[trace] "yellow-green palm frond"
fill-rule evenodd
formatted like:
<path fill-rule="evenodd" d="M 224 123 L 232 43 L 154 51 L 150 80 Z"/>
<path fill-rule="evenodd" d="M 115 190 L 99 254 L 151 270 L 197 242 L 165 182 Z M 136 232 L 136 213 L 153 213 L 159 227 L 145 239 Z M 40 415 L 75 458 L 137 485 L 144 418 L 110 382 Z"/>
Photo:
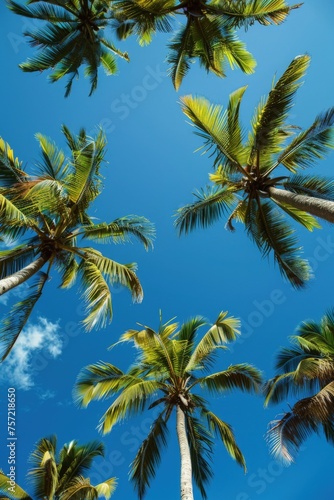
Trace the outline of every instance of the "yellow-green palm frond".
<path fill-rule="evenodd" d="M 131 382 L 123 389 L 121 393 L 114 401 L 101 418 L 99 426 L 99 430 L 106 434 L 110 432 L 112 428 L 116 423 L 121 421 L 128 416 L 137 414 L 143 411 L 152 397 L 160 388 L 160 382 L 153 380 L 144 380 L 140 378 L 133 377 Z"/>
<path fill-rule="evenodd" d="M 320 229 L 321 227 L 317 219 L 308 213 L 304 211 L 298 209 L 290 205 L 280 203 L 276 201 L 275 203 L 285 212 L 292 218 L 302 225 L 311 232 L 315 229 Z"/>
<path fill-rule="evenodd" d="M 77 378 L 77 379 L 74 391 L 74 398 L 77 404 L 81 406 L 86 407 L 91 401 L 103 399 L 110 397 L 115 394 L 124 386 L 131 382 L 133 378 L 129 376 L 112 364 L 103 362 L 102 361 L 96 364 L 87 366 L 86 368 L 82 369 Z"/>
<path fill-rule="evenodd" d="M 143 244 L 146 250 L 153 247 L 153 242 L 155 235 L 155 227 L 147 218 L 134 215 L 130 215 L 119 218 L 108 224 L 106 223 L 95 224 L 90 226 L 83 226 L 82 230 L 85 238 L 101 243 L 126 243 L 131 242 L 131 237 L 135 238 Z"/>
<path fill-rule="evenodd" d="M 226 391 L 237 389 L 248 392 L 259 392 L 260 387 L 262 380 L 261 372 L 253 366 L 245 363 L 241 364 L 231 365 L 230 367 L 223 371 L 208 375 L 197 379 L 196 383 L 198 383 L 204 388 L 213 393 L 220 394 Z"/>
<path fill-rule="evenodd" d="M 3 500 L 7 499 L 14 500 L 32 500 L 32 498 L 16 483 L 15 482 L 14 492 L 10 491 L 9 490 L 8 476 L 0 469 L 0 499 Z"/>
<path fill-rule="evenodd" d="M 156 476 L 156 469 L 160 463 L 161 459 L 161 452 L 162 448 L 167 446 L 167 441 L 168 431 L 167 424 L 162 412 L 155 420 L 152 425 L 149 433 L 142 443 L 137 453 L 135 458 L 130 467 L 130 478 L 133 482 L 139 498 L 141 500 L 144 496 L 147 489 L 150 485 L 150 481 Z"/>
<path fill-rule="evenodd" d="M 102 497 L 106 499 L 106 500 L 110 500 L 109 499 L 115 491 L 117 486 L 117 480 L 115 477 L 108 479 L 94 486 L 97 492 L 98 496 L 98 497 Z"/>
<path fill-rule="evenodd" d="M 293 99 L 296 92 L 301 84 L 299 80 L 304 76 L 310 62 L 310 58 L 307 54 L 295 57 L 283 74 L 273 86 L 267 98 L 262 100 L 256 111 L 252 121 L 252 132 L 249 139 L 250 154 L 248 160 L 248 165 L 255 166 L 257 161 L 261 169 L 268 170 L 272 154 L 281 152 L 282 142 L 287 138 L 283 129 L 290 110 L 293 104 Z"/>
<path fill-rule="evenodd" d="M 184 78 L 190 69 L 191 57 L 194 52 L 194 47 L 195 43 L 193 39 L 192 29 L 192 23 L 188 18 L 186 25 L 179 30 L 169 45 L 169 53 L 166 61 L 170 64 L 169 72 L 175 89 L 178 90 Z"/>
<path fill-rule="evenodd" d="M 209 364 L 210 358 L 215 352 L 216 346 L 224 346 L 228 343 L 234 341 L 240 333 L 240 320 L 232 316 L 228 316 L 228 311 L 220 313 L 216 321 L 197 344 L 193 352 L 185 369 L 187 371 L 197 370 L 207 363 Z"/>
<path fill-rule="evenodd" d="M 278 25 L 285 21 L 291 10 L 298 8 L 303 4 L 301 3 L 295 4 L 290 6 L 283 0 L 252 0 L 248 2 L 234 2 L 218 1 L 208 5 L 207 8 L 208 13 L 212 15 L 220 15 L 224 16 L 224 22 L 231 27 L 243 27 L 247 28 L 257 22 L 265 26 L 272 25 L 270 24 Z"/>
<path fill-rule="evenodd" d="M 43 176 L 47 175 L 52 179 L 57 180 L 61 180 L 63 176 L 67 174 L 68 168 L 68 163 L 65 156 L 64 152 L 58 148 L 56 144 L 47 137 L 40 133 L 37 133 L 35 136 L 38 141 L 41 150 L 42 158 L 42 162 L 38 163 L 39 173 Z"/>
<path fill-rule="evenodd" d="M 232 172 L 236 173 L 243 172 L 242 166 L 239 161 L 238 152 L 230 151 L 230 138 L 232 121 L 229 118 L 228 112 L 223 110 L 222 106 L 210 104 L 207 99 L 201 97 L 183 96 L 181 100 L 182 111 L 191 121 L 196 129 L 195 133 L 204 139 L 204 145 L 199 148 L 205 153 L 209 151 L 215 156 L 214 165 L 224 164 Z M 234 122 L 236 128 L 235 133 L 239 134 L 239 127 L 236 119 Z"/>
<path fill-rule="evenodd" d="M 22 244 L 15 247 L 11 247 L 10 249 L 0 251 L 0 279 L 4 278 L 11 275 L 15 273 L 21 269 L 34 260 L 36 251 L 33 245 Z"/>
<path fill-rule="evenodd" d="M 15 155 L 13 150 L 8 143 L 6 143 L 0 136 L 0 184 L 1 188 L 9 188 L 16 184 L 25 180 L 26 174 L 22 168 L 22 163 Z"/>
<path fill-rule="evenodd" d="M 11 309 L 8 314 L 3 317 L 1 321 L 0 330 L 1 360 L 2 361 L 8 356 L 29 318 L 33 308 L 41 295 L 45 284 L 48 278 L 47 274 L 43 272 L 39 272 L 36 276 L 36 278 L 32 285 L 29 286 L 28 295 L 25 299 L 15 304 Z"/>
<path fill-rule="evenodd" d="M 216 415 L 212 412 L 204 409 L 202 411 L 203 416 L 206 417 L 208 424 L 209 428 L 213 434 L 220 438 L 229 454 L 239 465 L 243 467 L 246 473 L 246 464 L 245 459 L 241 451 L 236 442 L 233 431 L 230 425 L 223 421 Z"/>
<path fill-rule="evenodd" d="M 86 311 L 87 315 L 82 322 L 88 332 L 89 331 L 96 327 L 104 327 L 112 318 L 112 309 L 111 292 L 98 266 L 92 260 L 85 259 L 80 262 L 78 269 L 82 284 L 82 297 L 86 304 Z"/>
<path fill-rule="evenodd" d="M 43 498 L 52 499 L 56 492 L 58 484 L 58 474 L 55 453 L 56 455 L 56 439 L 54 435 L 49 438 L 44 438 L 39 441 L 36 446 L 30 457 L 30 461 L 33 463 L 34 467 L 29 470 L 28 476 L 31 482 L 33 482 L 34 488 L 34 493 L 36 497 Z"/>

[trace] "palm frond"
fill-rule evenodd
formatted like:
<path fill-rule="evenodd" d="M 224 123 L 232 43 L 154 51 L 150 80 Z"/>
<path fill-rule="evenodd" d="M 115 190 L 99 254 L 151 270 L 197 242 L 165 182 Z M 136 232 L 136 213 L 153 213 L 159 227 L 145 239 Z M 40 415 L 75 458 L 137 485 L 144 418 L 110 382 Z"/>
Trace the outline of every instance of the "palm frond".
<path fill-rule="evenodd" d="M 129 377 L 125 377 L 124 372 L 113 365 L 100 361 L 98 364 L 90 365 L 80 371 L 74 389 L 74 399 L 79 405 L 85 407 L 93 400 L 98 399 L 96 400 L 107 398 L 117 393 L 122 386 L 129 382 Z"/>
<path fill-rule="evenodd" d="M 8 143 L 6 143 L 0 136 L 0 186 L 2 187 L 9 188 L 16 184 L 25 180 L 26 178 L 26 174 L 22 168 L 22 162 L 15 156 L 13 151 Z"/>
<path fill-rule="evenodd" d="M 1 355 L 1 361 L 5 360 L 8 355 L 14 346 L 22 330 L 26 324 L 35 305 L 42 293 L 45 284 L 48 278 L 47 274 L 43 272 L 39 272 L 35 281 L 29 288 L 28 297 L 14 305 L 6 316 L 1 321 L 0 333 Z"/>
<path fill-rule="evenodd" d="M 313 166 L 315 160 L 323 159 L 330 148 L 334 148 L 334 107 L 317 116 L 313 124 L 307 129 L 296 136 L 293 140 L 277 159 L 277 164 L 282 164 L 289 170 L 294 173 L 299 169 Z"/>
<path fill-rule="evenodd" d="M 150 485 L 150 481 L 155 477 L 157 467 L 160 463 L 161 459 L 161 449 L 167 445 L 167 439 L 168 431 L 166 422 L 162 412 L 152 424 L 150 432 L 141 445 L 134 460 L 131 465 L 130 478 L 134 485 L 139 498 L 141 500 L 145 494 L 146 490 Z"/>
<path fill-rule="evenodd" d="M 316 218 L 306 212 L 289 205 L 281 203 L 277 201 L 275 203 L 285 212 L 292 218 L 302 225 L 310 231 L 321 228 L 321 226 Z"/>
<path fill-rule="evenodd" d="M 208 5 L 207 9 L 209 14 L 214 15 L 220 15 L 224 16 L 224 23 L 230 27 L 236 28 L 243 27 L 247 28 L 257 22 L 262 25 L 267 26 L 272 24 L 277 25 L 285 21 L 291 10 L 298 8 L 302 5 L 301 3 L 288 6 L 284 0 L 259 0 L 261 1 L 241 2 L 226 2 L 221 6 L 219 1 L 217 4 Z"/>
<path fill-rule="evenodd" d="M 22 269 L 30 262 L 35 258 L 35 250 L 33 245 L 22 244 L 15 247 L 5 250 L 0 250 L 0 279 L 4 278 L 13 274 Z"/>
<path fill-rule="evenodd" d="M 175 221 L 175 226 L 177 227 L 179 234 L 191 232 L 198 227 L 206 228 L 218 220 L 224 215 L 226 211 L 231 209 L 236 201 L 235 193 L 227 189 L 214 186 L 215 187 L 208 187 L 204 190 L 198 191 L 194 194 L 197 199 L 194 203 L 185 206 L 177 210 L 177 217 Z"/>
<path fill-rule="evenodd" d="M 188 19 L 186 25 L 180 29 L 169 44 L 169 53 L 166 61 L 171 65 L 169 69 L 169 74 L 171 77 L 175 90 L 178 90 L 183 80 L 190 68 L 190 60 L 194 52 L 194 42 L 192 32 L 192 24 L 190 19 Z"/>
<path fill-rule="evenodd" d="M 0 470 L 0 488 L 1 500 L 3 499 L 20 500 L 32 500 L 32 499 L 16 482 L 14 489 L 15 493 L 14 494 L 10 491 L 9 490 L 8 476 L 6 475 Z M 2 495 L 7 495 L 3 498 Z"/>
<path fill-rule="evenodd" d="M 117 486 L 117 480 L 115 477 L 108 479 L 94 486 L 98 494 L 98 497 L 102 497 L 108 500 L 112 495 L 114 493 Z"/>
<path fill-rule="evenodd" d="M 280 151 L 282 141 L 286 139 L 286 135 L 278 133 L 280 129 L 284 128 L 285 121 L 292 106 L 294 96 L 301 84 L 298 80 L 303 77 L 310 62 L 310 57 L 306 55 L 295 57 L 283 74 L 272 88 L 268 96 L 259 106 L 252 120 L 252 134 L 250 138 L 250 153 L 248 161 L 248 165 L 254 165 L 254 161 L 259 157 L 259 162 L 265 170 L 267 167 L 267 160 L 271 155 Z"/>
<path fill-rule="evenodd" d="M 245 363 L 241 364 L 231 365 L 230 367 L 223 371 L 212 374 L 199 378 L 196 383 L 198 383 L 204 388 L 213 393 L 220 394 L 226 391 L 231 390 L 236 388 L 248 392 L 257 392 L 259 391 L 262 378 L 261 373 L 253 366 Z"/>
<path fill-rule="evenodd" d="M 83 226 L 83 234 L 85 238 L 101 243 L 107 243 L 111 242 L 116 243 L 126 243 L 131 242 L 131 237 L 134 237 L 142 243 L 146 249 L 152 248 L 155 235 L 154 225 L 147 218 L 134 215 L 131 215 L 116 219 L 110 223 L 102 223 L 89 226 Z"/>
<path fill-rule="evenodd" d="M 274 254 L 274 259 L 278 264 L 281 272 L 295 288 L 302 288 L 310 277 L 310 268 L 307 262 L 300 257 L 299 252 L 300 248 L 296 246 L 297 242 L 294 229 L 285 222 L 282 216 L 271 202 L 257 202 L 253 200 L 248 205 L 245 222 L 248 235 L 254 240 L 265 258 L 272 251 Z"/>
<path fill-rule="evenodd" d="M 235 340 L 240 333 L 240 321 L 232 316 L 228 316 L 228 311 L 220 313 L 216 321 L 197 344 L 193 352 L 185 369 L 186 371 L 190 371 L 204 367 L 210 363 L 210 359 L 216 348 L 218 346 L 224 345 Z"/>
<path fill-rule="evenodd" d="M 238 154 L 235 154 L 235 151 L 230 149 L 229 127 L 228 112 L 223 110 L 222 106 L 210 104 L 207 99 L 199 97 L 186 96 L 181 98 L 182 111 L 192 122 L 197 129 L 195 133 L 204 139 L 204 145 L 199 148 L 205 152 L 212 150 L 211 153 L 215 157 L 214 164 L 216 166 L 222 163 L 233 173 L 238 173 L 243 171 L 242 167 L 239 162 Z"/>
<path fill-rule="evenodd" d="M 202 498 L 206 499 L 207 497 L 205 486 L 213 476 L 212 468 L 210 463 L 211 459 L 213 445 L 214 443 L 211 435 L 203 424 L 196 418 L 192 415 L 185 413 L 186 429 L 190 451 L 191 462 L 192 466 L 192 474 L 195 482 L 201 493 Z"/>
<path fill-rule="evenodd" d="M 34 493 L 36 497 L 41 498 L 45 497 L 52 498 L 55 494 L 58 484 L 58 474 L 55 453 L 56 441 L 54 435 L 49 438 L 44 438 L 40 440 L 30 457 L 30 461 L 34 464 L 34 468 L 30 469 L 28 475 L 29 479 L 34 482 Z"/>
<path fill-rule="evenodd" d="M 217 416 L 212 412 L 207 410 L 202 413 L 207 419 L 210 430 L 217 436 L 219 436 L 223 443 L 226 449 L 229 454 L 239 465 L 243 467 L 246 473 L 246 463 L 243 455 L 235 440 L 234 434 L 232 429 L 229 424 L 223 421 Z"/>

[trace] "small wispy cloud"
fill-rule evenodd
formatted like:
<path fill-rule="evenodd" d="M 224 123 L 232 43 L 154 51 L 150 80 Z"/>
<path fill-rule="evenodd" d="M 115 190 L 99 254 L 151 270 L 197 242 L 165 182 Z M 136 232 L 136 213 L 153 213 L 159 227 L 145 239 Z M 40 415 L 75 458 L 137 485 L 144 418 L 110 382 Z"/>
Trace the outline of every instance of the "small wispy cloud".
<path fill-rule="evenodd" d="M 4 294 L 0 296 L 0 304 L 4 305 L 5 307 L 8 303 L 9 299 L 15 297 L 21 300 L 25 297 L 27 290 L 30 286 L 26 283 L 22 283 L 21 285 Z"/>
<path fill-rule="evenodd" d="M 62 342 L 59 335 L 59 324 L 50 322 L 45 318 L 39 317 L 37 323 L 28 325 L 22 332 L 13 349 L 7 358 L 0 366 L 0 379 L 20 389 L 29 390 L 35 385 L 33 380 L 34 372 L 32 365 L 33 357 L 42 351 L 46 352 L 53 358 L 58 357 L 62 351 Z M 53 396 L 50 391 L 45 391 L 44 399 Z"/>

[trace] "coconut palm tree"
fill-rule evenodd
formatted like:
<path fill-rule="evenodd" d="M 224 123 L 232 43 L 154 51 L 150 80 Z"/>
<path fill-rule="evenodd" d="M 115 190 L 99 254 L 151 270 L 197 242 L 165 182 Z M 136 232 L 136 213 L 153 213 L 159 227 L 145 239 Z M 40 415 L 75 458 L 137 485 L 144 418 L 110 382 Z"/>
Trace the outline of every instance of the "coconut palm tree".
<path fill-rule="evenodd" d="M 329 149 L 333 147 L 334 107 L 318 115 L 308 129 L 296 132 L 297 128 L 287 123 L 288 115 L 293 103 L 293 99 L 308 66 L 311 57 L 304 55 L 295 58 L 273 86 L 267 97 L 262 99 L 255 112 L 247 140 L 239 119 L 239 108 L 246 86 L 231 93 L 226 111 L 221 106 L 212 104 L 204 98 L 188 96 L 181 98 L 183 111 L 197 129 L 197 134 L 204 139 L 204 151 L 211 151 L 215 172 L 209 175 L 212 185 L 196 193 L 196 201 L 179 209 L 177 214 L 176 225 L 180 233 L 187 233 L 199 227 L 207 227 L 229 212 L 226 227 L 233 231 L 233 220 L 244 223 L 247 233 L 255 242 L 265 257 L 272 251 L 283 275 L 297 288 L 303 286 L 309 277 L 309 265 L 300 257 L 294 230 L 285 220 L 285 213 L 310 230 L 320 227 L 315 216 L 334 223 L 334 181 L 314 175 L 304 175 L 300 171 L 313 165 L 316 160 L 324 158 Z M 286 139 L 296 133 L 295 137 L 286 144 Z"/>
<path fill-rule="evenodd" d="M 320 322 L 308 321 L 303 322 L 297 330 L 297 334 L 291 337 L 292 348 L 282 348 L 277 357 L 276 367 L 279 374 L 266 383 L 264 387 L 266 406 L 286 400 L 290 394 L 294 399 L 301 395 L 306 396 L 296 402 L 287 413 L 270 423 L 267 437 L 271 451 L 274 455 L 287 463 L 291 463 L 303 442 L 312 434 L 323 432 L 328 442 L 334 445 L 334 310 L 324 315 Z"/>
<path fill-rule="evenodd" d="M 260 371 L 248 364 L 236 364 L 214 373 L 208 373 L 220 349 L 227 349 L 227 344 L 237 338 L 239 324 L 238 320 L 222 312 L 216 321 L 198 341 L 197 331 L 208 323 L 201 317 L 195 317 L 178 327 L 178 323 L 161 323 L 157 332 L 146 326 L 139 330 L 129 330 L 122 335 L 119 342 L 131 342 L 137 347 L 139 354 L 134 364 L 126 373 L 114 365 L 103 361 L 87 367 L 80 372 L 75 389 L 75 398 L 81 406 L 86 407 L 91 401 L 113 397 L 114 400 L 101 419 L 100 430 L 105 434 L 111 431 L 114 425 L 129 416 L 143 412 L 145 408 L 161 407 L 148 435 L 140 447 L 131 467 L 131 478 L 141 500 L 155 473 L 156 467 L 160 461 L 162 448 L 167 444 L 167 432 L 172 414 L 176 412 L 176 423 L 181 459 L 181 500 L 193 500 L 192 476 L 205 499 L 205 484 L 213 474 L 208 460 L 212 454 L 215 436 L 222 441 L 231 457 L 240 465 L 245 468 L 245 460 L 235 440 L 232 428 L 209 409 L 207 401 L 195 391 L 200 388 L 218 396 L 236 388 L 249 392 L 258 391 L 261 380 Z"/>
<path fill-rule="evenodd" d="M 205 69 L 221 77 L 226 76 L 224 66 L 227 61 L 231 67 L 238 67 L 247 74 L 252 73 L 256 64 L 254 58 L 246 49 L 244 43 L 239 40 L 236 33 L 236 28 L 243 27 L 247 28 L 256 22 L 263 25 L 278 24 L 284 21 L 291 9 L 297 8 L 302 4 L 297 4 L 289 7 L 284 0 L 237 1 L 223 0 L 186 0 L 182 1 L 167 0 L 116 0 L 113 5 L 116 20 L 118 20 L 117 32 L 119 37 L 123 39 L 134 33 L 138 36 L 141 46 L 151 42 L 153 34 L 157 31 L 173 32 L 174 36 L 168 46 L 169 52 L 167 60 L 170 64 L 170 74 L 174 85 L 177 91 L 184 77 L 190 69 L 190 64 L 195 57 Z M 185 22 L 180 26 L 175 22 L 178 15 L 183 17 Z"/>
<path fill-rule="evenodd" d="M 110 478 L 94 486 L 87 475 L 95 457 L 104 457 L 104 445 L 98 441 L 93 441 L 81 446 L 75 441 L 65 444 L 57 455 L 57 441 L 56 436 L 40 439 L 31 455 L 31 461 L 34 467 L 28 471 L 28 479 L 32 483 L 34 492 L 32 497 L 18 485 L 10 486 L 8 476 L 0 471 L 0 488 L 1 498 L 11 499 L 36 500 L 96 500 L 100 498 L 109 499 L 116 488 L 116 477 Z"/>
<path fill-rule="evenodd" d="M 122 243 L 130 241 L 132 237 L 137 238 L 147 249 L 151 247 L 154 234 L 154 227 L 146 218 L 133 215 L 118 218 L 111 222 L 96 221 L 88 213 L 89 208 L 103 188 L 100 167 L 105 155 L 106 139 L 101 129 L 93 139 L 82 129 L 76 138 L 64 125 L 62 129 L 70 152 L 69 158 L 49 139 L 41 134 L 37 135 L 43 159 L 36 164 L 35 176 L 26 173 L 10 147 L 4 141 L 0 141 L 0 235 L 10 246 L 0 251 L 0 296 L 35 276 L 35 280 L 29 285 L 27 297 L 16 305 L 2 323 L 0 330 L 2 348 L 2 360 L 8 355 L 27 321 L 49 278 L 52 267 L 60 272 L 60 288 L 70 288 L 78 277 L 82 285 L 82 296 L 87 306 L 87 316 L 83 321 L 86 330 L 105 325 L 112 317 L 111 291 L 108 283 L 115 283 L 127 287 L 131 292 L 134 300 L 140 302 L 143 296 L 141 284 L 135 272 L 136 264 L 121 264 L 107 257 L 92 247 L 79 246 L 83 239 L 104 243 Z"/>
<path fill-rule="evenodd" d="M 96 88 L 98 81 L 98 70 L 101 65 L 108 76 L 117 72 L 116 55 L 128 61 L 128 54 L 117 49 L 104 35 L 105 29 L 109 26 L 112 15 L 110 8 L 110 0 L 28 0 L 25 6 L 11 0 L 7 0 L 8 7 L 15 13 L 30 18 L 45 21 L 44 25 L 24 34 L 29 37 L 30 46 L 37 48 L 38 54 L 18 66 L 25 72 L 52 70 L 48 78 L 54 83 L 65 76 L 69 76 L 66 87 L 65 98 L 70 94 L 74 78 L 79 77 L 79 68 L 85 64 L 85 76 L 90 78 L 90 96 Z"/>

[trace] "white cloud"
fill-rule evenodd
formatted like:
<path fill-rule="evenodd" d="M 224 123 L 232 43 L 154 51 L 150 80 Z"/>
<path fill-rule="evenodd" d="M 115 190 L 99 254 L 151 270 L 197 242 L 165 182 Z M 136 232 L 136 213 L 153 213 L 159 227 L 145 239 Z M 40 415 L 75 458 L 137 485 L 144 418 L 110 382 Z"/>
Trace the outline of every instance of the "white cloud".
<path fill-rule="evenodd" d="M 57 323 L 53 323 L 42 317 L 38 317 L 38 323 L 29 325 L 23 330 L 10 354 L 0 366 L 0 378 L 8 382 L 17 388 L 28 390 L 34 386 L 32 364 L 33 356 L 42 351 L 47 352 L 49 357 L 56 358 L 62 353 L 62 342 L 58 334 L 59 326 Z"/>

